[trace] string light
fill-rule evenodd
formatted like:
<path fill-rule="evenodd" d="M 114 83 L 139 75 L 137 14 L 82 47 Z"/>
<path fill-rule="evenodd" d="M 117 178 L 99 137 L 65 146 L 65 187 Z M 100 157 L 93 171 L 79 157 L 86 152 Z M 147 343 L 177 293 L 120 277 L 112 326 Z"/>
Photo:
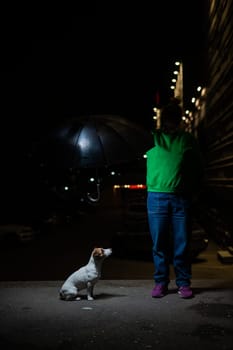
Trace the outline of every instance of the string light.
<path fill-rule="evenodd" d="M 182 108 L 184 107 L 183 94 L 183 63 L 180 61 L 175 61 L 175 65 L 176 67 L 174 71 L 173 69 L 173 76 L 171 80 L 171 82 L 170 89 L 174 92 L 172 93 L 174 97 L 180 100 L 180 103 Z M 199 111 L 202 109 L 202 103 L 200 99 L 207 94 L 206 93 L 206 88 L 204 88 L 200 85 L 196 87 L 196 91 L 197 91 L 199 96 L 195 96 L 195 93 L 194 95 L 191 99 L 192 108 L 190 105 L 191 110 L 187 109 L 185 110 L 184 115 L 182 119 L 187 126 L 187 130 L 192 130 L 190 129 L 194 119 L 194 110 Z M 160 127 L 160 112 L 161 112 L 160 108 L 153 107 L 153 120 L 155 120 L 156 129 Z"/>

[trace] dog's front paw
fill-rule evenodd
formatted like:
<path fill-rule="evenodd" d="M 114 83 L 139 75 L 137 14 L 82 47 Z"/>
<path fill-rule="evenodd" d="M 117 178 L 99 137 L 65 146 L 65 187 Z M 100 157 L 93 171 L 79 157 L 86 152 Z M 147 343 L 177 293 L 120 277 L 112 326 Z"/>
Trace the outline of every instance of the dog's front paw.
<path fill-rule="evenodd" d="M 94 300 L 95 299 L 91 296 L 87 296 L 87 300 L 92 301 L 90 300 Z"/>

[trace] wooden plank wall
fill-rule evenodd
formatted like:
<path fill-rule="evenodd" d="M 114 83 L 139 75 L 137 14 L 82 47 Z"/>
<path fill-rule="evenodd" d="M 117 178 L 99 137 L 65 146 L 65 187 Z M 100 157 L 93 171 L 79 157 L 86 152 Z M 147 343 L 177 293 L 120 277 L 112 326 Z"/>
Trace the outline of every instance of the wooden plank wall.
<path fill-rule="evenodd" d="M 200 118 L 196 131 L 201 143 L 204 155 L 206 172 L 205 189 L 202 195 L 202 212 L 201 216 L 210 235 L 216 239 L 223 246 L 233 246 L 233 136 L 233 0 L 209 0 L 208 17 L 208 34 L 207 57 L 208 74 L 207 91 L 205 102 L 205 109 L 204 117 Z"/>

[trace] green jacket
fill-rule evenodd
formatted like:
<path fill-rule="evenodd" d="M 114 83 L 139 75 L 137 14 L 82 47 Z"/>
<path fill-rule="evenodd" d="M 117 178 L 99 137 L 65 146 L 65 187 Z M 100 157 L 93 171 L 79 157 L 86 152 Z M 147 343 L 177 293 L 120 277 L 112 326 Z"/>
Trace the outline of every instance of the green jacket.
<path fill-rule="evenodd" d="M 188 132 L 180 131 L 175 134 L 167 134 L 159 130 L 154 133 L 155 146 L 146 152 L 147 158 L 147 173 L 146 178 L 147 186 L 147 190 L 151 192 L 181 193 L 186 194 L 192 194 L 199 190 L 200 184 L 203 174 L 203 163 L 198 143 L 193 135 Z"/>

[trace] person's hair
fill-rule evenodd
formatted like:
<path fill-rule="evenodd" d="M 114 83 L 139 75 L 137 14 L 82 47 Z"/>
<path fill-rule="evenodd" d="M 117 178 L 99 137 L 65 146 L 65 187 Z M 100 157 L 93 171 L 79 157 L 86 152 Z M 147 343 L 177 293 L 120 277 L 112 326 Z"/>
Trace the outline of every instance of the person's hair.
<path fill-rule="evenodd" d="M 168 104 L 164 106 L 161 110 L 161 128 L 165 128 L 166 129 L 168 125 L 171 126 L 171 125 L 176 128 L 178 127 L 182 119 L 183 112 L 181 107 L 179 104 L 179 100 L 174 98 L 175 99 L 171 99 Z"/>

